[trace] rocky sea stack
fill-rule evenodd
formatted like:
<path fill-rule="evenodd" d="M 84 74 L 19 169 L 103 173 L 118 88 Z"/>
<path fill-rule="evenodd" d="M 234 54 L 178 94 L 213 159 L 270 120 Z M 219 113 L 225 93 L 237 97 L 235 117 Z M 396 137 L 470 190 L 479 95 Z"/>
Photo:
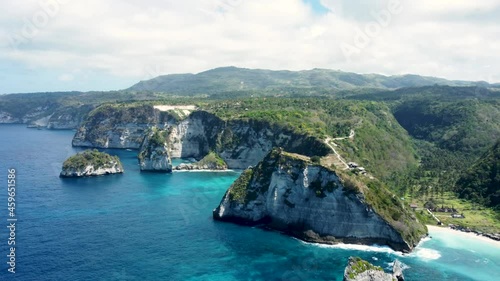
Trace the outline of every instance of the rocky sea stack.
<path fill-rule="evenodd" d="M 391 193 L 377 180 L 335 171 L 312 162 L 309 157 L 285 152 L 281 149 L 274 149 L 254 168 L 246 169 L 226 193 L 220 204 L 213 212 L 214 219 L 242 224 L 261 225 L 284 232 L 306 241 L 333 244 L 342 242 L 346 243 L 387 245 L 396 250 L 410 252 L 427 232 L 426 226 L 419 222 L 412 211 L 405 208 L 401 201 Z"/>
<path fill-rule="evenodd" d="M 82 177 L 97 176 L 122 173 L 124 172 L 122 164 L 117 156 L 112 156 L 106 153 L 100 152 L 94 149 L 95 150 L 87 150 L 77 154 L 67 159 L 63 164 L 62 170 L 59 177 Z"/>
<path fill-rule="evenodd" d="M 357 257 L 350 257 L 349 260 L 348 265 L 345 270 L 344 275 L 343 281 L 404 281 L 404 277 L 402 271 L 401 264 L 398 260 L 394 261 L 393 270 L 393 274 L 385 273 L 381 267 L 375 266 Z"/>
<path fill-rule="evenodd" d="M 145 137 L 141 146 L 140 151 L 138 157 L 141 171 L 158 172 L 170 173 L 172 170 L 172 165 L 166 138 L 167 131 L 153 128 Z"/>

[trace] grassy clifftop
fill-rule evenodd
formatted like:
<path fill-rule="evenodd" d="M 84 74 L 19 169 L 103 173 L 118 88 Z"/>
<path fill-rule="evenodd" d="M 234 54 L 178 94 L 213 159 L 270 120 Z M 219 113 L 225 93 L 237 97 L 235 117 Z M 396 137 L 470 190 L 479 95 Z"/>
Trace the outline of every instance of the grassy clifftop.
<path fill-rule="evenodd" d="M 304 98 L 300 99 L 278 98 L 257 98 L 204 104 L 201 107 L 225 120 L 236 119 L 246 119 L 261 120 L 272 123 L 277 123 L 292 129 L 298 133 L 307 134 L 323 139 L 329 138 L 340 138 L 350 136 L 351 130 L 355 130 L 355 137 L 337 142 L 339 151 L 348 161 L 355 161 L 366 167 L 375 175 L 383 178 L 394 172 L 400 172 L 417 165 L 417 158 L 413 142 L 408 134 L 399 124 L 392 114 L 390 108 L 382 103 L 341 100 Z"/>
<path fill-rule="evenodd" d="M 122 164 L 117 156 L 112 156 L 106 153 L 100 152 L 95 149 L 93 150 L 87 150 L 83 152 L 77 154 L 67 159 L 63 164 L 63 170 L 79 170 L 84 169 L 89 166 L 93 166 L 97 169 L 101 168 L 106 169 L 115 167 L 117 164 L 122 170 Z"/>
<path fill-rule="evenodd" d="M 427 229 L 423 223 L 417 219 L 417 215 L 386 187 L 383 183 L 376 179 L 370 179 L 365 176 L 361 176 L 348 172 L 331 170 L 331 168 L 321 166 L 321 168 L 339 177 L 342 185 L 345 192 L 360 195 L 368 206 L 369 206 L 399 233 L 411 245 L 415 245 L 419 242 L 421 238 L 427 234 Z M 291 171 L 293 167 L 297 167 L 301 170 L 309 166 L 320 166 L 319 164 L 314 164 L 309 157 L 285 152 L 280 149 L 273 149 L 259 165 L 252 169 L 245 170 L 232 186 L 229 190 L 230 199 L 240 203 L 245 204 L 255 199 L 258 195 L 254 192 L 265 192 L 269 186 L 273 172 L 282 167 Z M 331 192 L 338 187 L 332 182 L 325 185 L 323 184 L 312 182 L 309 187 L 314 189 L 317 197 L 324 198 L 326 193 Z M 251 188 L 249 188 L 251 183 L 258 185 Z M 292 178 L 297 178 L 300 176 L 291 174 Z"/>

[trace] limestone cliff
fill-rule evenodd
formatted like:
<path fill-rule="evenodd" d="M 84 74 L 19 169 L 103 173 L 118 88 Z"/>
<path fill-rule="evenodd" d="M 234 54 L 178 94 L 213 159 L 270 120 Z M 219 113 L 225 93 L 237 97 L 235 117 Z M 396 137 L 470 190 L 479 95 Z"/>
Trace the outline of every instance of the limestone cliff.
<path fill-rule="evenodd" d="M 80 106 L 70 106 L 61 108 L 57 110 L 52 114 L 48 118 L 46 126 L 48 129 L 59 130 L 77 129 L 80 125 L 86 118 L 89 112 L 90 112 L 96 107 L 92 105 L 82 105 Z"/>
<path fill-rule="evenodd" d="M 171 160 L 168 149 L 166 139 L 166 131 L 160 130 L 153 128 L 145 137 L 140 150 L 138 157 L 141 171 L 163 172 L 168 173 L 172 171 L 172 165 Z"/>
<path fill-rule="evenodd" d="M 341 242 L 363 244 L 376 244 L 387 245 L 398 251 L 410 251 L 426 233 L 426 228 L 391 194 L 375 179 L 366 184 L 346 174 L 339 174 L 327 168 L 312 163 L 308 157 L 288 153 L 278 149 L 274 149 L 254 168 L 244 171 L 238 180 L 227 191 L 220 204 L 213 212 L 214 219 L 245 224 L 262 224 L 270 228 L 282 231 L 307 241 L 325 243 L 336 243 Z"/>
<path fill-rule="evenodd" d="M 123 173 L 124 171 L 123 167 L 118 157 L 103 153 L 96 150 L 88 150 L 77 154 L 69 158 L 64 163 L 59 177 L 84 177 L 105 175 Z"/>
<path fill-rule="evenodd" d="M 13 123 L 26 124 L 30 127 L 46 128 L 60 130 L 77 129 L 90 111 L 96 107 L 93 105 L 78 105 L 64 106 L 56 103 L 50 105 L 33 108 L 24 108 L 14 115 L 4 111 L 0 111 L 0 124 L 6 124 Z"/>
<path fill-rule="evenodd" d="M 283 147 L 288 151 L 305 154 L 311 156 L 317 155 L 324 156 L 331 150 L 320 140 L 313 137 L 296 133 L 289 129 L 276 125 L 254 120 L 223 120 L 211 113 L 199 110 L 181 118 L 168 111 L 162 111 L 148 105 L 106 105 L 98 108 L 90 113 L 88 118 L 78 130 L 73 140 L 73 145 L 81 147 L 114 148 L 122 148 L 139 149 L 145 134 L 153 126 L 167 131 L 167 142 L 171 158 L 194 158 L 199 160 L 206 156 L 210 151 L 214 151 L 226 162 L 228 167 L 232 169 L 243 169 L 256 164 L 274 147 L 278 146 Z"/>
<path fill-rule="evenodd" d="M 74 137 L 72 142 L 74 146 L 83 147 L 108 148 L 124 148 L 139 149 L 147 131 L 160 123 L 159 112 L 155 112 L 152 106 L 135 106 L 116 104 L 118 105 L 103 105 L 92 111 L 79 129 Z"/>
<path fill-rule="evenodd" d="M 343 281 L 404 281 L 404 277 L 400 266 L 400 262 L 396 260 L 393 267 L 393 274 L 385 273 L 381 267 L 375 266 L 366 261 L 359 258 L 351 257 L 350 256 L 348 264 L 344 272 L 344 276 Z"/>

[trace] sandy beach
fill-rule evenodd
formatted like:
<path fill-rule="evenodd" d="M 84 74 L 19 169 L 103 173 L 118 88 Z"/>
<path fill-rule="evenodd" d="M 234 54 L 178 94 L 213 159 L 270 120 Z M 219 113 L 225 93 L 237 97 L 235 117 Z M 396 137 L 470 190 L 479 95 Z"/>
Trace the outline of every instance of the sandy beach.
<path fill-rule="evenodd" d="M 500 248 L 500 241 L 496 241 L 492 239 L 482 236 L 477 235 L 474 233 L 468 233 L 456 230 L 446 227 L 440 227 L 431 225 L 427 225 L 429 232 L 429 233 L 432 237 L 432 234 L 437 232 L 444 233 L 455 236 L 461 236 L 465 238 L 467 238 L 479 240 Z"/>

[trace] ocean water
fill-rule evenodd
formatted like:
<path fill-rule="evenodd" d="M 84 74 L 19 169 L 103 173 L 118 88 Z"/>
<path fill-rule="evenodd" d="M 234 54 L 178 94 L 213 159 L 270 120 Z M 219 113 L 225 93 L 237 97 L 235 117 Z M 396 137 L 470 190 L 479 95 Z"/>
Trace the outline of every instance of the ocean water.
<path fill-rule="evenodd" d="M 384 247 L 351 246 L 347 245 L 327 246 L 308 244 L 276 232 L 213 221 L 211 212 L 217 206 L 226 190 L 238 176 L 240 172 L 180 172 L 167 175 L 139 173 L 135 151 L 113 150 L 106 151 L 120 157 L 126 170 L 125 174 L 94 178 L 72 179 L 60 179 L 58 176 L 63 160 L 80 150 L 71 147 L 73 132 L 28 129 L 17 125 L 0 125 L 0 207 L 0 249 L 0 280 L 188 280 L 342 280 L 343 271 L 349 256 L 359 256 L 387 269 L 396 257 L 406 265 L 405 274 L 408 280 L 497 280 L 500 273 L 500 249 L 488 243 L 467 239 L 460 236 L 447 236 L 442 233 L 431 233 L 434 239 L 427 239 L 411 255 L 403 255 Z M 7 221 L 7 171 L 15 167 L 17 176 L 16 273 L 7 273 L 8 236 Z"/>

